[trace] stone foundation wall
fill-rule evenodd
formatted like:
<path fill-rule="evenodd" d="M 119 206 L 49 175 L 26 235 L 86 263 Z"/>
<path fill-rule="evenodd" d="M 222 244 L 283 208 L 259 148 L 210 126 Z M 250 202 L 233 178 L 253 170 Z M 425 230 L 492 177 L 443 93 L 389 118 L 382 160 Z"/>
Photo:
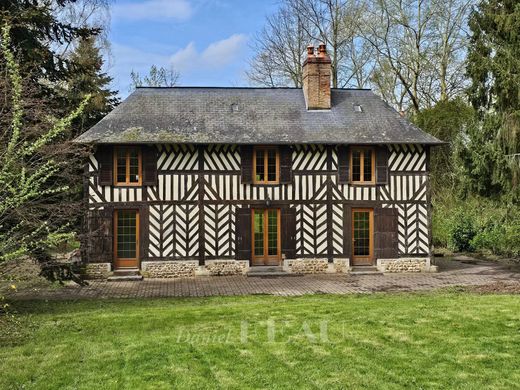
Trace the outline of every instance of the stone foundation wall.
<path fill-rule="evenodd" d="M 84 274 L 87 279 L 106 279 L 111 273 L 111 263 L 87 263 L 84 267 Z"/>
<path fill-rule="evenodd" d="M 288 260 L 285 260 L 283 267 L 285 271 L 293 273 L 304 274 L 312 274 L 327 273 L 329 267 L 327 259 L 292 259 Z"/>
<path fill-rule="evenodd" d="M 334 267 L 333 272 L 338 273 L 346 273 L 350 272 L 350 262 L 349 258 L 342 259 L 338 258 L 333 260 L 333 263 Z"/>
<path fill-rule="evenodd" d="M 212 276 L 219 276 L 230 275 L 245 274 L 249 268 L 249 261 L 245 260 L 206 260 L 204 267 L 208 274 Z"/>
<path fill-rule="evenodd" d="M 142 262 L 141 267 L 142 274 L 146 277 L 153 278 L 174 278 L 193 277 L 200 266 L 197 260 L 189 260 L 187 261 L 150 261 Z"/>
<path fill-rule="evenodd" d="M 433 269 L 430 269 L 430 262 L 428 258 L 400 258 L 396 259 L 377 259 L 377 267 L 380 271 L 389 273 L 408 272 L 426 272 L 433 271 Z"/>

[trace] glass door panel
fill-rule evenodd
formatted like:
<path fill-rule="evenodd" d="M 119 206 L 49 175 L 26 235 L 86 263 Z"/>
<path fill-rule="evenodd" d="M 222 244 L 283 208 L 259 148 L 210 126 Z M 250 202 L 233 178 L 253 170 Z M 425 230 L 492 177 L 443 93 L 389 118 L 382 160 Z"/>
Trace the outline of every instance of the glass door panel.
<path fill-rule="evenodd" d="M 371 264 L 373 255 L 373 209 L 353 209 L 352 214 L 352 248 L 354 264 Z"/>
<path fill-rule="evenodd" d="M 116 267 L 138 267 L 138 242 L 139 220 L 139 214 L 137 210 L 117 210 L 115 213 L 115 246 L 115 253 Z"/>
<path fill-rule="evenodd" d="M 280 209 L 256 209 L 252 211 L 253 237 L 253 265 L 278 265 L 281 256 L 280 245 Z"/>
<path fill-rule="evenodd" d="M 253 228 L 254 232 L 253 231 L 254 247 L 254 257 L 263 257 L 264 253 L 264 214 L 262 210 L 254 210 L 253 216 L 254 220 L 253 222 L 254 226 Z"/>

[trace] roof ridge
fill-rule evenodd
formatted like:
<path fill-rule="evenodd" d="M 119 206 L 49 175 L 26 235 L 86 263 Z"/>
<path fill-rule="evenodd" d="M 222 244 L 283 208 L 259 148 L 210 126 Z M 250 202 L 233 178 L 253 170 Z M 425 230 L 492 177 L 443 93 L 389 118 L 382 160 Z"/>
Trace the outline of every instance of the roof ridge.
<path fill-rule="evenodd" d="M 234 89 L 257 90 L 302 90 L 302 88 L 296 87 L 255 87 L 241 86 L 237 87 L 227 86 L 174 86 L 170 87 L 158 86 L 139 86 L 135 89 L 161 89 L 165 90 L 182 89 Z M 331 88 L 331 90 L 348 91 L 373 91 L 369 88 Z"/>

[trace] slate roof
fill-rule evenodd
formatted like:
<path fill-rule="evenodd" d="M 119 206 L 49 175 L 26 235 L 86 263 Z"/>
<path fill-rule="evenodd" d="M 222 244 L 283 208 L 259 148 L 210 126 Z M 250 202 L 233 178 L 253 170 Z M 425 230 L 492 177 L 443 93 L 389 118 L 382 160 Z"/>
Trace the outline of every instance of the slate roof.
<path fill-rule="evenodd" d="M 373 144 L 396 143 L 442 144 L 439 140 L 417 128 L 369 90 L 331 89 L 332 109 L 324 111 L 307 111 L 302 90 L 295 88 L 231 88 L 175 87 L 170 88 L 138 88 L 129 97 L 98 123 L 74 141 L 82 143 L 179 143 L 290 144 L 316 143 L 329 144 Z M 354 105 L 360 105 L 363 112 L 356 112 Z"/>

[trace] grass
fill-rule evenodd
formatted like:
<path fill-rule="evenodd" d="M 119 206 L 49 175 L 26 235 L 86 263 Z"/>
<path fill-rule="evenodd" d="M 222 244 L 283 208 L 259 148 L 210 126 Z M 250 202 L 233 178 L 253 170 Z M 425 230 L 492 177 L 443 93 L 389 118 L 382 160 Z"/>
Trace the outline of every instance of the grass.
<path fill-rule="evenodd" d="M 319 295 L 288 298 L 265 296 L 171 299 L 61 302 L 20 302 L 16 304 L 17 318 L 26 330 L 25 335 L 0 338 L 0 388 L 47 389 L 80 389 L 263 388 L 277 389 L 360 388 L 469 388 L 514 388 L 520 383 L 520 297 L 512 295 L 481 295 L 466 293 L 429 293 L 425 294 L 387 294 L 339 296 Z"/>

